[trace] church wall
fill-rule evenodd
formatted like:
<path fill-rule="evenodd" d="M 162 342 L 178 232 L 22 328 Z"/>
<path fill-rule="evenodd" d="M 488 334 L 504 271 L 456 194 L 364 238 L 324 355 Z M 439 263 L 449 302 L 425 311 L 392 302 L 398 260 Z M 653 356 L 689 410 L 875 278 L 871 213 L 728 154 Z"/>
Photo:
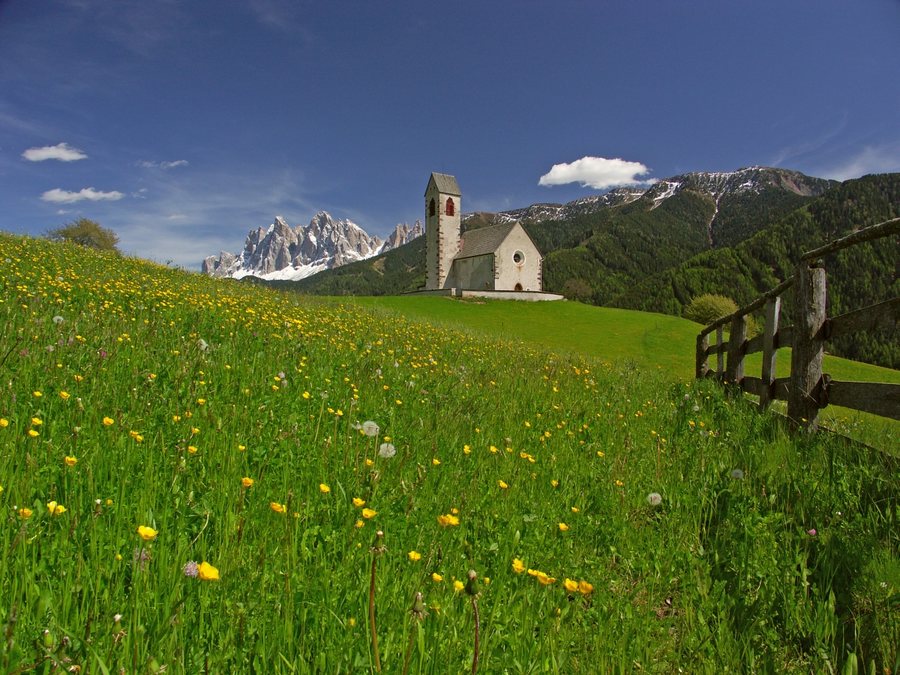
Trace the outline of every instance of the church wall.
<path fill-rule="evenodd" d="M 453 265 L 453 277 L 448 281 L 448 285 L 461 289 L 482 290 L 495 290 L 494 256 L 489 254 L 469 258 L 457 259 Z"/>
<path fill-rule="evenodd" d="M 495 289 L 500 290 L 513 290 L 536 291 L 542 290 L 541 267 L 541 254 L 521 226 L 513 228 L 498 248 L 496 254 L 496 282 Z M 520 253 L 523 259 L 520 264 L 515 261 L 516 253 Z M 520 284 L 520 289 L 516 288 L 516 284 Z"/>

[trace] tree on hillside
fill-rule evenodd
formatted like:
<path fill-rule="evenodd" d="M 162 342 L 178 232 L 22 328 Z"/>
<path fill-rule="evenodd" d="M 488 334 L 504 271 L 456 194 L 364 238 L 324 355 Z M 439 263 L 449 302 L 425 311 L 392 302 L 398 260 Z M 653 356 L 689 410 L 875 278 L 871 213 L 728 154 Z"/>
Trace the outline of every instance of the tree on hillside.
<path fill-rule="evenodd" d="M 119 238 L 111 229 L 105 228 L 95 221 L 82 217 L 58 228 L 49 231 L 46 236 L 53 241 L 64 241 L 99 250 L 119 252 L 117 246 Z"/>
<path fill-rule="evenodd" d="M 735 312 L 738 308 L 734 300 L 725 296 L 713 294 L 703 294 L 692 299 L 690 303 L 685 307 L 683 314 L 685 318 L 694 321 L 703 325 L 707 325 L 720 318 L 726 316 Z"/>

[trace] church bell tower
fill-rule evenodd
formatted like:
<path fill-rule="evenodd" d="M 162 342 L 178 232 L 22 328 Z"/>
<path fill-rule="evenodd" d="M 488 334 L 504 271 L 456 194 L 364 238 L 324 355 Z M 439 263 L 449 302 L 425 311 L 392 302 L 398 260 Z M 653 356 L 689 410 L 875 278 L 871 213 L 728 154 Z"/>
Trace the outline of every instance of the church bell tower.
<path fill-rule="evenodd" d="M 432 172 L 425 192 L 426 226 L 426 291 L 452 287 L 451 268 L 455 256 L 459 253 L 460 231 L 461 195 L 455 176 Z"/>

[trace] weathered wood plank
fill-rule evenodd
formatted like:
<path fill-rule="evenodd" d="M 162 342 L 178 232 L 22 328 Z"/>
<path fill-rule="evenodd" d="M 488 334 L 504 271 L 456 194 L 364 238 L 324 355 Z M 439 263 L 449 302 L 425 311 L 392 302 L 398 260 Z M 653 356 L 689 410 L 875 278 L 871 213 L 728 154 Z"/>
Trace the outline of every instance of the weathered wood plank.
<path fill-rule="evenodd" d="M 723 326 L 719 325 L 716 330 L 717 348 L 717 367 L 716 372 L 720 375 L 724 374 L 725 370 L 724 365 L 724 351 L 722 347 L 724 343 L 724 331 Z"/>
<path fill-rule="evenodd" d="M 728 382 L 737 383 L 739 384 L 744 375 L 744 347 L 746 343 L 747 329 L 747 320 L 745 315 L 740 316 L 735 316 L 731 324 L 729 345 L 727 355 L 726 378 Z"/>
<path fill-rule="evenodd" d="M 786 377 L 784 378 L 779 378 L 775 379 L 771 389 L 772 389 L 772 400 L 780 400 L 787 401 L 790 397 L 790 377 Z"/>
<path fill-rule="evenodd" d="M 814 250 L 804 253 L 800 258 L 801 262 L 806 262 L 843 249 L 853 245 L 891 235 L 900 233 L 900 218 L 895 218 L 857 231 Z"/>
<path fill-rule="evenodd" d="M 708 346 L 706 352 L 709 355 L 713 355 L 721 353 L 726 353 L 728 349 L 728 342 L 716 345 Z"/>
<path fill-rule="evenodd" d="M 794 340 L 791 363 L 791 381 L 788 416 L 794 423 L 813 431 L 817 428 L 817 417 L 822 390 L 822 365 L 824 353 L 822 330 L 826 317 L 826 274 L 824 269 L 799 265 L 796 272 L 794 320 Z"/>
<path fill-rule="evenodd" d="M 897 330 L 900 319 L 900 297 L 847 313 L 827 320 L 825 328 L 826 339 L 831 339 L 860 331 L 868 331 L 880 329 Z"/>
<path fill-rule="evenodd" d="M 793 335 L 794 331 L 792 326 L 787 326 L 789 327 L 780 328 L 776 334 L 776 344 L 777 348 L 791 347 L 793 344 Z"/>
<path fill-rule="evenodd" d="M 701 334 L 697 336 L 697 341 L 695 357 L 695 377 L 698 379 L 704 378 L 709 370 L 708 365 L 708 356 L 709 342 L 707 334 Z"/>
<path fill-rule="evenodd" d="M 848 382 L 831 380 L 824 389 L 828 405 L 837 405 L 895 419 L 900 421 L 900 384 L 864 382 Z"/>
<path fill-rule="evenodd" d="M 746 355 L 762 351 L 763 349 L 763 334 L 759 334 L 747 341 L 744 346 L 744 354 Z"/>
<path fill-rule="evenodd" d="M 762 392 L 760 396 L 760 407 L 764 409 L 768 407 L 771 401 L 771 391 L 776 369 L 779 325 L 781 306 L 781 297 L 777 296 L 768 301 L 766 307 L 766 319 L 763 333 L 761 337 L 763 345 L 763 357 L 761 377 L 762 383 Z"/>
<path fill-rule="evenodd" d="M 763 392 L 768 390 L 768 388 L 764 386 L 762 379 L 751 376 L 745 376 L 741 381 L 740 385 L 742 390 L 747 393 L 759 396 L 762 403 Z"/>

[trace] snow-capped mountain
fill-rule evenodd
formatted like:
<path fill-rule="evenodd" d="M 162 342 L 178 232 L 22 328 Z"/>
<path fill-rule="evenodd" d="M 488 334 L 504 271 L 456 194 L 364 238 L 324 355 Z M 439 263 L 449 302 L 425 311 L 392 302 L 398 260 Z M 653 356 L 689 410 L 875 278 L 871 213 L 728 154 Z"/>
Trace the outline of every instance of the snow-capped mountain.
<path fill-rule="evenodd" d="M 370 235 L 350 220 L 334 220 L 327 212 L 318 212 L 307 226 L 292 227 L 280 216 L 267 228 L 259 228 L 248 233 L 243 250 L 237 254 L 222 251 L 218 256 L 209 256 L 203 261 L 202 272 L 211 276 L 240 278 L 250 275 L 269 280 L 299 280 L 323 270 L 338 267 L 348 263 L 369 258 L 401 245 L 422 234 L 422 225 L 418 222 L 412 226 L 400 223 L 385 241 Z"/>

